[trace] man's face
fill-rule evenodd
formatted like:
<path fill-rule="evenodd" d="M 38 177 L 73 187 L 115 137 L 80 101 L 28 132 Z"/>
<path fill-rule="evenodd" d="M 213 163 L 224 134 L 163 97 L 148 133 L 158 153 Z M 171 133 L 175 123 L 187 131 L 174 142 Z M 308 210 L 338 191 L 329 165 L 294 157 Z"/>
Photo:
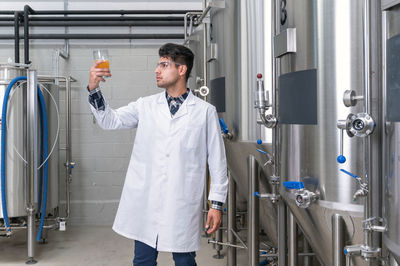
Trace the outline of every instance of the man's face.
<path fill-rule="evenodd" d="M 179 74 L 180 69 L 179 68 L 181 65 L 178 63 L 173 62 L 170 58 L 165 57 L 161 57 L 159 60 L 155 70 L 157 85 L 158 87 L 163 88 L 167 88 L 172 86 L 176 84 L 177 82 L 181 77 L 180 72 Z"/>

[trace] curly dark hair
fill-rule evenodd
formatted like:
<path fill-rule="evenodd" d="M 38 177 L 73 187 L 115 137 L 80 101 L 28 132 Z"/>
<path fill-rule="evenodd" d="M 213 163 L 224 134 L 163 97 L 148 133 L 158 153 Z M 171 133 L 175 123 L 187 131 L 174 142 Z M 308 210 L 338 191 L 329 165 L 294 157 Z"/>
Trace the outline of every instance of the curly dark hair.
<path fill-rule="evenodd" d="M 186 78 L 186 82 L 188 79 L 193 66 L 194 56 L 193 52 L 188 48 L 182 45 L 180 45 L 172 43 L 167 43 L 160 47 L 159 52 L 159 56 L 161 57 L 165 57 L 169 58 L 173 61 L 183 65 L 187 66 Z"/>

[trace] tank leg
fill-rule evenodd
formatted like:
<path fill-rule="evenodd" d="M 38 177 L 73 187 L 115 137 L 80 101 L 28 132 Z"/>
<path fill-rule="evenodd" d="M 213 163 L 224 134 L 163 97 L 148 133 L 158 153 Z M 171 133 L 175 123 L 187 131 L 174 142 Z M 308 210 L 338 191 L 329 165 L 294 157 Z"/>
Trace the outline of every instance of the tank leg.
<path fill-rule="evenodd" d="M 254 156 L 250 155 L 248 158 L 248 177 L 249 183 L 248 187 L 249 192 L 248 197 L 248 255 L 248 266 L 259 266 L 259 200 L 255 196 L 255 192 L 258 191 L 258 164 Z"/>
<path fill-rule="evenodd" d="M 236 231 L 236 184 L 229 171 L 228 172 L 229 183 L 228 198 L 228 216 L 227 235 L 227 239 L 228 243 L 232 244 L 236 244 L 236 240 L 234 235 L 232 231 Z M 236 248 L 232 247 L 228 247 L 228 251 L 227 264 L 229 266 L 236 266 L 237 264 L 237 259 Z"/>

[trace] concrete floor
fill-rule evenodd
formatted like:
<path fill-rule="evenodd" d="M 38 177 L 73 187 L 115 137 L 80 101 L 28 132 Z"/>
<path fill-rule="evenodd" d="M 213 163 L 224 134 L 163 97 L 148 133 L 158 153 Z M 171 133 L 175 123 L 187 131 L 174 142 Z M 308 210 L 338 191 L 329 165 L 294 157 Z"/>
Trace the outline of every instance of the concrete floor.
<path fill-rule="evenodd" d="M 48 244 L 37 244 L 35 259 L 39 262 L 34 265 L 60 266 L 95 266 L 108 266 L 112 265 L 121 266 L 132 266 L 133 248 L 133 241 L 117 235 L 111 228 L 111 226 L 69 226 L 65 232 L 55 231 L 48 232 Z M 27 258 L 26 239 L 26 231 L 19 231 L 14 234 L 11 239 L 0 238 L 0 266 L 9 266 L 24 265 Z M 226 256 L 222 259 L 213 259 L 215 252 L 212 248 L 212 244 L 207 244 L 207 239 L 203 237 L 201 250 L 197 254 L 196 259 L 199 266 L 205 265 L 222 266 L 227 266 Z M 163 266 L 174 266 L 171 253 L 159 252 L 158 265 Z M 245 254 L 238 252 L 238 265 L 245 265 Z M 227 249 L 223 249 L 221 254 L 225 254 Z"/>

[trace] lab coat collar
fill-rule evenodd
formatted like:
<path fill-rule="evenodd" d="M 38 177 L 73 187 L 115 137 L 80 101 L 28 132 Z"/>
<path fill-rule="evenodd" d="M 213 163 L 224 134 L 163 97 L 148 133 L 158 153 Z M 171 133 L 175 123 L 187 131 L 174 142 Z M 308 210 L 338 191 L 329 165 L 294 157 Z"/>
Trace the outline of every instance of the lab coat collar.
<path fill-rule="evenodd" d="M 192 105 L 195 104 L 195 97 L 192 93 L 190 89 L 189 88 L 189 92 L 188 96 L 184 102 L 185 103 L 186 101 L 188 105 Z M 159 96 L 157 100 L 157 103 L 162 104 L 164 103 L 168 105 L 167 99 L 166 99 L 165 95 L 165 91 L 163 91 L 163 92 L 159 94 Z"/>
<path fill-rule="evenodd" d="M 176 119 L 185 115 L 189 113 L 188 112 L 187 105 L 191 105 L 195 104 L 195 97 L 189 89 L 189 93 L 188 96 L 184 102 L 182 104 L 177 112 L 173 117 L 172 115 L 172 119 Z M 165 107 L 167 108 L 164 108 L 163 113 L 168 114 L 168 115 L 171 119 L 171 114 L 169 109 L 168 107 L 168 103 L 165 95 L 165 91 L 164 90 L 161 94 L 160 92 L 157 102 L 159 104 L 165 104 Z"/>

